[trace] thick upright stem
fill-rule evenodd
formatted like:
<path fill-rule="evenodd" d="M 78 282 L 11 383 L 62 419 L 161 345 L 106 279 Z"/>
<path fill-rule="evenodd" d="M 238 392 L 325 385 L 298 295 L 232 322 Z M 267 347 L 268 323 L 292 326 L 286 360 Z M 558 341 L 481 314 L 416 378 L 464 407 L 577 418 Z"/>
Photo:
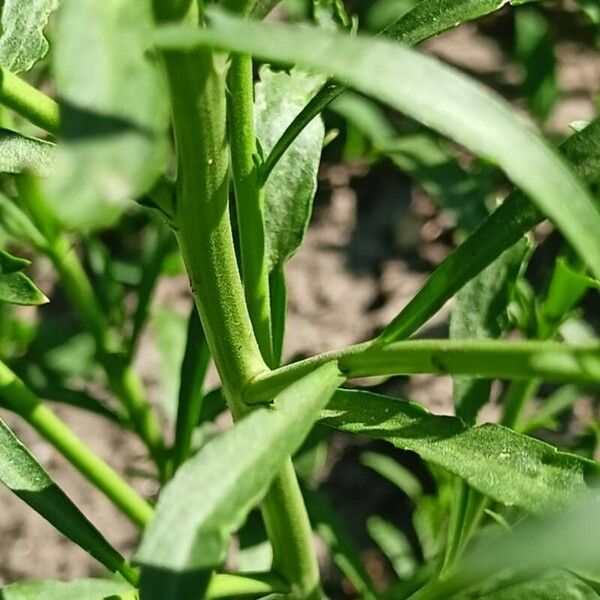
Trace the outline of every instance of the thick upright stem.
<path fill-rule="evenodd" d="M 266 370 L 252 327 L 236 262 L 228 206 L 228 174 L 229 162 L 226 129 L 225 61 L 209 52 L 202 51 L 191 54 L 168 55 L 164 58 L 170 87 L 178 161 L 176 234 L 190 279 L 194 296 L 212 355 L 222 380 L 225 392 L 235 416 L 240 417 L 244 412 L 238 393 L 257 374 Z"/>
<path fill-rule="evenodd" d="M 221 377 L 224 391 L 234 418 L 239 419 L 249 410 L 242 400 L 241 393 L 253 379 L 267 370 L 255 337 L 235 257 L 228 205 L 228 155 L 226 137 L 226 106 L 224 62 L 217 56 L 205 51 L 192 54 L 170 54 L 165 57 L 165 65 L 170 88 L 178 159 L 177 203 L 176 227 L 178 239 L 192 285 L 194 296 L 212 355 Z M 264 501 L 263 512 L 275 553 L 275 568 L 293 587 L 299 598 L 316 598 L 320 595 L 318 571 L 311 544 L 311 534 L 307 515 L 290 460 Z"/>

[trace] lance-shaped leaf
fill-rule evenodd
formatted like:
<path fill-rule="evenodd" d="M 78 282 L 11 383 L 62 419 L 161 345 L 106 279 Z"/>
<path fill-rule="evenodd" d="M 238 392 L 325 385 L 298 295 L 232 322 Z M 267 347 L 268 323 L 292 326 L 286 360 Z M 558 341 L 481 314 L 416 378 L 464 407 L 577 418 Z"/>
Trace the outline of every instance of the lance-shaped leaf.
<path fill-rule="evenodd" d="M 507 4 L 518 5 L 537 0 L 422 0 L 410 11 L 388 26 L 382 34 L 388 37 L 397 40 L 409 45 L 414 45 L 434 35 L 455 27 L 468 21 L 472 21 L 498 10 Z"/>
<path fill-rule="evenodd" d="M 454 339 L 493 339 L 499 337 L 506 324 L 506 311 L 514 281 L 518 274 L 527 248 L 527 243 L 524 239 L 505 252 L 480 274 L 465 285 L 456 296 L 450 319 L 450 337 Z M 474 423 L 479 410 L 489 399 L 491 379 L 475 379 L 463 376 L 455 376 L 453 380 L 453 395 L 456 414 L 468 423 Z"/>
<path fill-rule="evenodd" d="M 87 578 L 67 582 L 51 580 L 20 582 L 8 585 L 0 590 L 0 599 L 5 600 L 101 600 L 107 598 L 118 598 L 121 593 L 132 590 L 131 586 L 123 582 L 116 580 Z"/>
<path fill-rule="evenodd" d="M 20 173 L 28 171 L 46 175 L 55 164 L 56 148 L 54 144 L 34 138 L 25 136 L 13 131 L 5 129 L 0 129 L 0 173 Z"/>
<path fill-rule="evenodd" d="M 292 25 L 246 22 L 214 10 L 209 12 L 212 26 L 202 31 L 183 25 L 165 26 L 156 37 L 159 46 L 176 49 L 209 46 L 253 54 L 261 58 L 318 70 L 343 80 L 363 93 L 371 95 L 460 143 L 475 153 L 499 165 L 507 174 L 557 226 L 596 275 L 600 274 L 600 209 L 578 179 L 532 127 L 525 122 L 501 99 L 480 85 L 434 59 L 389 41 L 357 37 Z"/>
<path fill-rule="evenodd" d="M 267 262 L 270 270 L 283 263 L 300 245 L 311 215 L 313 199 L 317 184 L 317 175 L 324 135 L 324 128 L 321 118 L 316 118 L 308 125 L 290 146 L 268 177 L 265 187 L 265 223 Z M 289 71 L 274 71 L 265 66 L 260 71 L 260 79 L 255 88 L 255 111 L 256 131 L 262 153 L 267 156 L 286 128 L 324 82 L 324 77 L 310 75 L 296 69 Z"/>
<path fill-rule="evenodd" d="M 130 580 L 134 580 L 135 576 L 125 560 L 87 519 L 76 506 L 54 482 L 27 449 L 15 436 L 5 423 L 0 418 L 0 481 L 63 534 L 81 547 L 112 572 L 119 572 Z"/>
<path fill-rule="evenodd" d="M 442 467 L 465 480 L 473 488 L 507 505 L 515 505 L 533 512 L 563 503 L 574 494 L 587 492 L 586 480 L 600 476 L 600 466 L 593 462 L 570 454 L 559 452 L 554 447 L 501 426 L 489 424 L 469 428 L 459 418 L 432 415 L 419 405 L 363 391 L 338 390 L 323 413 L 321 422 L 337 429 L 387 441 L 399 448 L 414 451 L 425 460 Z"/>
<path fill-rule="evenodd" d="M 27 266 L 30 264 L 28 260 L 17 258 L 0 249 L 0 302 L 6 302 L 23 305 L 40 305 L 48 302 L 48 299 L 39 289 L 22 271 Z"/>
<path fill-rule="evenodd" d="M 335 364 L 329 363 L 299 380 L 276 397 L 272 407 L 259 409 L 242 419 L 234 428 L 212 440 L 194 457 L 182 466 L 159 500 L 155 517 L 146 531 L 135 559 L 142 564 L 142 593 L 146 599 L 196 598 L 206 577 L 205 571 L 219 565 L 224 558 L 230 535 L 241 525 L 249 512 L 265 494 L 271 482 L 286 460 L 301 444 L 319 413 L 342 380 Z"/>
<path fill-rule="evenodd" d="M 68 226 L 76 228 L 103 227 L 113 222 L 127 205 L 127 201 L 145 192 L 153 185 L 165 162 L 167 109 L 166 100 L 155 60 L 147 53 L 148 37 L 152 21 L 149 1 L 110 0 L 105 2 L 90 0 L 63 0 L 58 12 L 54 62 L 55 81 L 61 106 L 61 124 L 59 134 L 59 152 L 56 175 L 48 183 L 48 192 L 57 215 Z"/>
<path fill-rule="evenodd" d="M 48 49 L 48 44 L 43 32 L 50 14 L 58 6 L 58 0 L 29 0 L 25 3 L 21 0 L 4 0 L 2 8 L 0 47 L 0 65 L 14 73 L 28 70 L 40 59 L 45 55 Z"/>

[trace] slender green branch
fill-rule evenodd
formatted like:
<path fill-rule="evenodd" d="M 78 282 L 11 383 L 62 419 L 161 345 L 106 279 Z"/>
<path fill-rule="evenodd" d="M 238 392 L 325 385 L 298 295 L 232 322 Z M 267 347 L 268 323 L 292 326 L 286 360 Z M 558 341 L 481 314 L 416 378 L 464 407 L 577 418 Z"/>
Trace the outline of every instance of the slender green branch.
<path fill-rule="evenodd" d="M 138 527 L 144 527 L 151 518 L 153 511 L 150 505 L 126 482 L 110 467 L 77 438 L 69 428 L 27 388 L 25 384 L 5 365 L 0 361 L 0 398 L 2 404 L 22 417 L 48 441 L 78 470 Z"/>
<path fill-rule="evenodd" d="M 59 105 L 52 99 L 17 76 L 4 69 L 0 69 L 0 102 L 21 115 L 39 127 L 54 135 L 58 134 L 59 126 Z"/>
<path fill-rule="evenodd" d="M 270 594 L 289 593 L 289 586 L 277 576 L 272 573 L 245 573 L 244 575 L 230 574 L 215 574 L 210 583 L 207 590 L 207 598 L 211 599 L 228 598 L 251 595 L 257 595 L 261 596 Z"/>
<path fill-rule="evenodd" d="M 422 373 L 451 374 L 462 374 L 478 377 L 523 380 L 537 378 L 552 381 L 565 381 L 598 384 L 600 380 L 600 344 L 595 342 L 574 345 L 555 342 L 479 340 L 419 340 L 394 343 L 384 346 L 378 343 L 369 342 L 316 356 L 267 373 L 255 379 L 245 392 L 245 401 L 251 404 L 266 402 L 289 384 L 324 363 L 338 358 L 340 370 L 349 378 Z"/>
<path fill-rule="evenodd" d="M 273 356 L 269 292 L 269 279 L 268 266 L 265 259 L 264 208 L 264 191 L 257 180 L 256 165 L 257 148 L 254 127 L 252 58 L 248 55 L 233 54 L 231 58 L 231 62 L 228 75 L 228 114 L 231 154 L 231 161 L 236 203 L 236 208 L 240 247 L 242 277 L 246 301 L 259 346 L 266 363 L 273 366 Z"/>

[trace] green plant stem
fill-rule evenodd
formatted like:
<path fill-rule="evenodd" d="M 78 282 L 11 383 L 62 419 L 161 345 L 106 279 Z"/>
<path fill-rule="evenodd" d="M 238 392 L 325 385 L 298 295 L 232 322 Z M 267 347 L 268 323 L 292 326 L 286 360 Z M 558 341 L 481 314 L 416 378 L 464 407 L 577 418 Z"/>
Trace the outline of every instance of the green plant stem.
<path fill-rule="evenodd" d="M 369 342 L 322 354 L 263 374 L 256 378 L 245 391 L 245 401 L 250 404 L 267 402 L 283 389 L 318 366 L 334 359 L 338 359 L 340 369 L 348 378 L 426 373 L 471 375 L 477 377 L 522 380 L 537 378 L 553 381 L 566 381 L 597 384 L 600 379 L 600 344 L 594 342 L 579 344 L 566 344 L 557 342 L 478 340 L 447 340 L 443 339 L 397 342 L 383 346 L 379 343 Z"/>
<path fill-rule="evenodd" d="M 283 576 L 291 584 L 293 597 L 308 600 L 320 600 L 322 595 L 318 565 L 312 542 L 312 530 L 291 458 L 289 458 L 282 471 L 276 478 L 261 506 L 267 532 L 273 548 L 273 570 Z"/>
<path fill-rule="evenodd" d="M 164 59 L 171 95 L 174 128 L 178 156 L 177 211 L 176 221 L 177 237 L 191 282 L 192 288 L 211 353 L 221 377 L 224 391 L 234 418 L 239 419 L 249 410 L 241 398 L 241 392 L 251 380 L 267 370 L 254 334 L 236 262 L 228 208 L 228 156 L 226 138 L 226 119 L 224 66 L 212 52 L 199 51 L 194 53 L 166 54 Z M 307 523 L 306 510 L 289 464 L 285 472 L 279 476 L 264 502 L 263 514 L 275 539 L 271 540 L 278 553 L 288 557 L 276 561 L 283 567 L 289 565 L 289 571 L 280 573 L 298 592 L 300 598 L 310 598 L 319 588 L 318 574 Z M 277 498 L 282 489 L 289 502 Z M 315 565 L 309 571 L 297 572 L 310 564 Z M 304 538 L 301 544 L 294 538 L 300 535 Z"/>
<path fill-rule="evenodd" d="M 150 406 L 145 399 L 143 387 L 136 373 L 110 338 L 110 330 L 103 313 L 96 300 L 92 286 L 74 250 L 70 247 L 67 238 L 61 237 L 53 245 L 50 257 L 60 276 L 61 283 L 77 315 L 84 326 L 94 337 L 98 359 L 104 370 L 111 390 L 122 403 L 134 428 L 146 445 L 162 476 L 164 472 L 166 455 L 160 426 Z"/>
<path fill-rule="evenodd" d="M 284 594 L 289 592 L 289 587 L 278 577 L 271 573 L 245 573 L 244 575 L 230 574 L 215 574 L 211 580 L 207 590 L 207 598 L 211 599 L 226 598 L 253 595 L 261 596 L 269 594 Z"/>
<path fill-rule="evenodd" d="M 248 55 L 232 54 L 228 76 L 228 119 L 229 123 L 232 172 L 235 192 L 237 220 L 240 244 L 242 278 L 247 306 L 262 356 L 268 365 L 274 366 L 271 327 L 268 265 L 265 259 L 264 208 L 264 189 L 259 185 L 256 165 L 257 155 L 256 140 L 254 131 L 252 58 Z"/>
<path fill-rule="evenodd" d="M 540 386 L 540 381 L 535 379 L 519 381 L 511 382 L 505 394 L 503 405 L 503 413 L 500 423 L 508 428 L 518 429 L 518 425 L 525 407 L 535 395 Z"/>
<path fill-rule="evenodd" d="M 59 105 L 52 99 L 17 76 L 4 69 L 0 69 L 0 102 L 21 115 L 39 127 L 54 135 L 58 134 L 59 126 Z"/>
<path fill-rule="evenodd" d="M 0 398 L 5 406 L 22 417 L 49 442 L 81 473 L 138 527 L 143 528 L 149 521 L 153 513 L 152 507 L 126 482 L 109 466 L 76 437 L 70 429 L 26 387 L 24 383 L 5 365 L 0 361 Z"/>

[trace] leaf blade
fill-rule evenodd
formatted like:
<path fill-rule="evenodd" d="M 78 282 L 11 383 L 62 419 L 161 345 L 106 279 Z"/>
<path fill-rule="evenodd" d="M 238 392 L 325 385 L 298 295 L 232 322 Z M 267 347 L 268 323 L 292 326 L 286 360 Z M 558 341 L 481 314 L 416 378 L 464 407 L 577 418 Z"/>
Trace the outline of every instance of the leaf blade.
<path fill-rule="evenodd" d="M 182 466 L 159 500 L 155 519 L 151 523 L 144 536 L 135 559 L 143 566 L 142 591 L 150 598 L 174 598 L 189 586 L 199 586 L 205 577 L 205 571 L 219 564 L 223 558 L 229 535 L 240 525 L 249 511 L 267 490 L 269 485 L 289 455 L 294 452 L 308 433 L 314 420 L 335 389 L 343 380 L 334 363 L 328 363 L 291 386 L 274 400 L 274 409 L 259 409 L 243 419 L 232 429 L 211 441 L 193 458 Z M 200 508 L 183 520 L 180 503 L 182 497 L 189 503 Z M 298 396 L 304 401 L 297 405 Z"/>
<path fill-rule="evenodd" d="M 458 418 L 432 415 L 419 405 L 363 391 L 338 390 L 322 414 L 321 423 L 341 430 L 388 441 L 398 448 L 414 451 L 424 459 L 440 466 L 465 480 L 474 488 L 507 505 L 515 505 L 534 512 L 564 501 L 573 493 L 583 493 L 587 490 L 586 477 L 593 473 L 600 474 L 600 468 L 596 463 L 568 454 L 559 452 L 553 447 L 498 425 L 467 426 Z"/>

